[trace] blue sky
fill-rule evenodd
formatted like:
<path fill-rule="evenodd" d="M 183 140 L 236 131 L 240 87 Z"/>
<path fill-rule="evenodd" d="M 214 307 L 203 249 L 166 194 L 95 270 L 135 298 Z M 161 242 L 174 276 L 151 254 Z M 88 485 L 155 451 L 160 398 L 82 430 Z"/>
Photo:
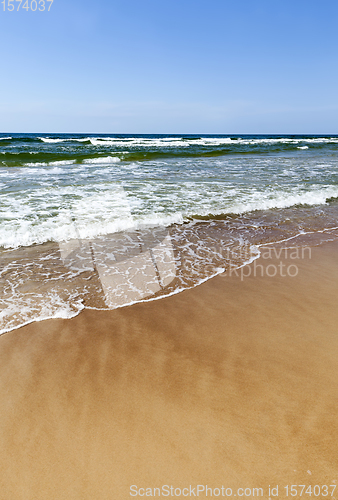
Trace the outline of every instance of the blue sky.
<path fill-rule="evenodd" d="M 0 87 L 0 132 L 187 133 L 299 133 L 338 134 L 338 2 L 334 0 L 269 0 L 203 0 L 109 0 L 54 0 L 49 12 L 4 11 L 0 4 L 1 74 Z"/>

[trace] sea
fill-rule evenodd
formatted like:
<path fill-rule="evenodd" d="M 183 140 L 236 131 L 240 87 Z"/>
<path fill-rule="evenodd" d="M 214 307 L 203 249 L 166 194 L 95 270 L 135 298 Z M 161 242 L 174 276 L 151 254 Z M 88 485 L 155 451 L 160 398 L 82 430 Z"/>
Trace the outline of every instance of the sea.
<path fill-rule="evenodd" d="M 0 134 L 0 333 L 8 332 L 28 323 L 49 318 L 72 318 L 85 308 L 112 309 L 142 301 L 155 300 L 192 288 L 227 270 L 240 268 L 258 257 L 263 246 L 287 242 L 290 246 L 296 238 L 311 234 L 317 244 L 338 238 L 338 136 L 304 135 L 187 135 L 91 134 L 9 134 Z"/>

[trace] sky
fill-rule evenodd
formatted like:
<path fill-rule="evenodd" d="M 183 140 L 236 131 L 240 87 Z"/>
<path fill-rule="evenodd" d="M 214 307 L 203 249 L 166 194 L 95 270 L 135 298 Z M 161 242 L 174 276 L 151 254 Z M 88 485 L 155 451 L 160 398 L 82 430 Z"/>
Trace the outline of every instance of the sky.
<path fill-rule="evenodd" d="M 290 134 L 338 134 L 338 0 L 162 0 L 54 0 L 50 7 L 47 1 L 43 12 L 23 9 L 16 0 L 13 11 L 8 10 L 10 0 L 4 0 L 0 5 L 0 132 L 93 133 Z"/>

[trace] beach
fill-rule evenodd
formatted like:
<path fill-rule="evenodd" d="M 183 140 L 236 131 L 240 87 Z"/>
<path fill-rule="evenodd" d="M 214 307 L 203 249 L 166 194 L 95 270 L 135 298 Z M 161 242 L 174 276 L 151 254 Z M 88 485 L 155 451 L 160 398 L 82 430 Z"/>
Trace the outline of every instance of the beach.
<path fill-rule="evenodd" d="M 252 488 L 263 488 L 263 498 L 274 498 L 278 484 L 278 496 L 284 498 L 292 485 L 319 486 L 324 497 L 323 485 L 335 485 L 338 478 L 338 460 L 336 450 L 338 395 L 338 338 L 337 334 L 338 242 L 333 241 L 312 247 L 303 257 L 291 262 L 298 267 L 286 272 L 290 263 L 283 254 L 265 261 L 262 255 L 243 272 L 221 274 L 192 289 L 155 301 L 139 303 L 110 311 L 85 310 L 73 319 L 54 319 L 32 323 L 0 336 L 0 383 L 1 413 L 0 498 L 4 500 L 93 500 L 124 499 L 142 496 L 166 496 L 166 484 L 175 497 L 180 496 L 225 496 L 225 488 L 232 488 L 232 496 L 262 496 Z M 283 277 L 279 271 L 272 277 L 266 273 L 267 264 L 278 269 L 281 261 L 285 264 Z M 327 496 L 333 499 L 337 494 L 331 486 Z"/>
<path fill-rule="evenodd" d="M 267 2 L 148 2 L 1 0 L 2 65 L 5 71 L 0 100 L 0 500 L 122 500 L 144 498 L 254 500 L 338 500 L 338 149 L 336 64 L 338 2 Z"/>

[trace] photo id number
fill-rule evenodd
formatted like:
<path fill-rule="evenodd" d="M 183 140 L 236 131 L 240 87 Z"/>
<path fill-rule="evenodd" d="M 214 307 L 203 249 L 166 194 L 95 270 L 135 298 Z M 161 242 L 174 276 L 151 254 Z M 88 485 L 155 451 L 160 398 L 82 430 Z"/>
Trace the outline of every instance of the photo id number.
<path fill-rule="evenodd" d="M 36 12 L 34 11 L 50 11 L 51 6 L 54 0 L 2 0 L 1 3 L 3 6 L 3 11 L 16 11 L 23 10 Z"/>

